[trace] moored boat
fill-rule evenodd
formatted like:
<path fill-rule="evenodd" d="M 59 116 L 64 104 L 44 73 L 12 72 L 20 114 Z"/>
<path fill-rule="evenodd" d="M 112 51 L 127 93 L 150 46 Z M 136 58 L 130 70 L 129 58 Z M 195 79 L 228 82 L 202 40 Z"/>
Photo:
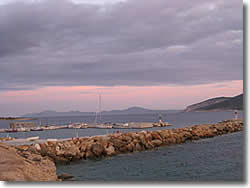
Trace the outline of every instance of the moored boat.
<path fill-rule="evenodd" d="M 87 128 L 87 124 L 83 123 L 70 123 L 68 126 L 68 128 L 78 129 L 83 128 Z"/>
<path fill-rule="evenodd" d="M 17 131 L 20 132 L 29 132 L 30 130 L 30 128 L 26 128 L 22 127 L 21 128 L 17 128 Z"/>
<path fill-rule="evenodd" d="M 104 124 L 98 124 L 94 127 L 97 128 L 105 129 L 109 129 L 113 128 L 112 125 Z"/>
<path fill-rule="evenodd" d="M 32 128 L 29 130 L 34 131 L 43 131 L 43 128 L 39 127 L 34 127 L 36 128 Z"/>
<path fill-rule="evenodd" d="M 88 128 L 88 124 L 84 123 L 82 123 L 80 128 L 83 129 Z"/>
<path fill-rule="evenodd" d="M 18 132 L 18 130 L 16 129 L 5 129 L 5 132 L 10 133 Z"/>

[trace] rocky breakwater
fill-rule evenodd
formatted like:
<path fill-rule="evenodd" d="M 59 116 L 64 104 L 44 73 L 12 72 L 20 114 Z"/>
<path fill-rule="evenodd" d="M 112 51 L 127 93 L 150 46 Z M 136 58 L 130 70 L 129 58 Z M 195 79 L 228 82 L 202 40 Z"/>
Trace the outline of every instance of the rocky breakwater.
<path fill-rule="evenodd" d="M 97 136 L 89 137 L 77 138 L 70 140 L 57 141 L 41 143 L 29 146 L 36 153 L 38 153 L 42 156 L 51 158 L 56 164 L 62 163 L 66 164 L 76 160 L 81 160 L 101 158 L 111 156 L 117 155 L 123 153 L 135 152 L 140 151 L 152 149 L 161 146 L 165 146 L 175 144 L 179 144 L 183 143 L 188 140 L 195 140 L 212 137 L 219 135 L 230 133 L 242 130 L 243 126 L 242 120 L 226 120 L 217 124 L 203 125 L 195 125 L 190 127 L 178 128 L 174 128 L 170 130 L 143 131 L 139 132 L 132 132 L 116 134 L 112 134 L 103 136 Z"/>
<path fill-rule="evenodd" d="M 10 146 L 4 143 L 0 143 L 0 181 L 56 181 L 57 179 L 56 171 L 56 167 L 53 161 L 48 157 L 42 157 L 39 153 L 34 150 L 34 147 L 26 146 Z"/>

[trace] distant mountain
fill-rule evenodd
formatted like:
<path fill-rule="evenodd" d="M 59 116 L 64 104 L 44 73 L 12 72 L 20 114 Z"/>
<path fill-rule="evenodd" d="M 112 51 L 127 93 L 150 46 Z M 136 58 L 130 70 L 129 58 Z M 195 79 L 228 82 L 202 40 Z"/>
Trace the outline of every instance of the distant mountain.
<path fill-rule="evenodd" d="M 188 106 L 186 108 L 184 111 L 188 112 L 197 111 L 211 111 L 230 110 L 243 110 L 243 94 L 240 94 L 240 95 L 233 97 L 220 97 L 209 99 L 205 101 Z"/>
<path fill-rule="evenodd" d="M 120 115 L 137 114 L 150 114 L 167 113 L 173 113 L 181 111 L 179 110 L 153 110 L 140 107 L 130 107 L 130 108 L 123 110 L 117 110 L 107 111 L 103 111 L 102 114 L 107 115 Z"/>
<path fill-rule="evenodd" d="M 181 111 L 179 110 L 155 110 L 147 109 L 140 107 L 131 107 L 129 108 L 124 110 L 120 110 L 102 111 L 101 114 L 104 115 L 121 115 L 138 114 L 150 114 L 169 113 L 173 113 Z M 23 115 L 23 117 L 52 117 L 71 116 L 89 116 L 93 115 L 93 116 L 97 113 L 95 112 L 87 112 L 73 111 L 65 112 L 47 111 L 42 111 L 44 112 L 36 113 L 31 113 Z"/>

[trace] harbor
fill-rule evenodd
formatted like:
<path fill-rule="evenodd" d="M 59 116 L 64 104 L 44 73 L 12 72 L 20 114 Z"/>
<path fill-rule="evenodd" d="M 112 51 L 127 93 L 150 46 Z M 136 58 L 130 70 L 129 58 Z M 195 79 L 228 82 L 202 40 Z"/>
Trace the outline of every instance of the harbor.
<path fill-rule="evenodd" d="M 15 123 L 9 123 L 9 127 L 4 129 L 0 129 L 0 133 L 13 133 L 20 132 L 41 131 L 51 130 L 66 129 L 84 129 L 88 128 L 109 129 L 141 129 L 157 127 L 162 127 L 173 126 L 167 122 L 166 123 L 160 122 L 155 123 L 145 122 L 139 122 L 119 123 L 113 123 L 109 122 L 101 124 L 88 124 L 84 122 L 80 123 L 70 123 L 67 125 L 53 125 L 35 126 L 34 122 L 17 122 Z"/>
<path fill-rule="evenodd" d="M 63 164 L 69 164 L 74 161 L 94 159 L 101 159 L 105 157 L 109 157 L 127 153 L 142 152 L 140 151 L 151 150 L 158 147 L 185 143 L 185 142 L 194 140 L 195 141 L 202 139 L 211 138 L 220 135 L 232 133 L 240 131 L 243 129 L 243 121 L 239 119 L 234 120 L 226 120 L 213 124 L 208 124 L 194 125 L 190 127 L 178 128 L 173 128 L 169 130 L 145 131 L 113 134 L 98 136 L 86 137 L 58 140 L 49 140 L 42 142 L 34 142 L 34 140 L 30 140 L 33 144 L 25 145 L 27 144 L 10 146 L 6 144 L 0 143 L 0 149 L 7 153 L 13 152 L 12 156 L 18 157 L 19 161 L 27 161 L 27 166 L 31 164 L 36 166 L 36 171 L 40 170 L 40 168 L 45 169 L 53 169 L 50 176 L 55 179 L 49 179 L 49 181 L 60 181 L 60 176 L 56 176 L 56 165 Z M 4 176 L 4 180 L 8 180 L 23 181 L 27 180 L 25 177 L 21 178 Z M 49 177 L 34 176 L 34 181 L 48 181 Z M 11 163 L 12 168 L 16 168 L 15 163 Z M 31 166 L 23 168 L 26 170 Z M 5 157 L 4 160 L 8 160 Z"/>
<path fill-rule="evenodd" d="M 154 116 L 158 118 L 156 122 L 132 122 L 130 121 L 122 122 L 104 121 L 103 118 L 101 107 L 102 103 L 100 102 L 102 101 L 101 94 L 99 94 L 98 106 L 98 110 L 95 114 L 94 121 L 90 122 L 91 123 L 81 122 L 73 122 L 69 121 L 69 123 L 65 124 L 50 124 L 48 123 L 48 119 L 46 119 L 46 124 L 42 126 L 42 122 L 40 119 L 40 125 L 36 127 L 36 123 L 33 121 L 13 121 L 16 119 L 9 119 L 10 121 L 8 124 L 8 128 L 2 129 L 0 129 L 0 133 L 13 133 L 20 132 L 41 131 L 53 130 L 64 129 L 84 129 L 88 128 L 103 129 L 149 129 L 155 127 L 168 127 L 173 125 L 168 123 L 169 122 L 164 122 L 161 114 L 155 114 Z M 32 119 L 26 118 L 27 120 L 31 120 Z M 149 120 L 152 121 L 152 119 Z"/>
<path fill-rule="evenodd" d="M 161 127 L 160 121 L 155 118 L 155 115 L 144 115 L 122 116 L 122 120 L 120 116 L 111 116 L 115 123 L 112 123 L 112 128 L 94 128 L 97 124 L 85 123 L 81 124 L 78 117 L 65 118 L 69 123 L 55 125 L 52 120 L 48 119 L 48 125 L 36 126 L 37 130 L 29 127 L 30 131 L 24 132 L 0 133 L 0 146 L 15 149 L 16 155 L 23 159 L 27 160 L 39 167 L 49 169 L 54 169 L 54 171 L 48 178 L 55 177 L 55 169 L 64 168 L 61 164 L 76 164 L 72 161 L 89 160 L 86 164 L 90 163 L 94 160 L 112 156 L 134 152 L 139 153 L 139 151 L 150 150 L 154 153 L 157 147 L 184 143 L 187 141 L 193 141 L 190 143 L 196 143 L 200 139 L 213 137 L 219 135 L 241 131 L 243 127 L 243 120 L 231 120 L 223 121 L 223 119 L 236 119 L 232 116 L 232 112 L 213 112 L 199 113 L 189 112 L 187 113 L 175 114 L 167 115 L 170 126 L 165 123 L 165 127 Z M 34 180 L 41 181 L 46 177 L 40 177 L 36 176 Z M 111 125 L 111 121 L 106 121 L 108 118 L 104 116 L 103 121 Z M 134 155 L 128 154 L 129 161 L 134 159 Z M 59 179 L 49 180 L 52 181 L 60 180 L 61 170 L 57 175 Z M 150 118 L 156 123 L 146 124 Z M 241 119 L 244 113 L 240 112 L 237 117 Z M 137 118 L 137 122 L 132 123 L 133 118 Z M 140 124 L 144 125 L 145 129 L 140 129 Z M 136 124 L 138 129 L 133 129 L 132 126 Z M 165 150 L 164 148 L 179 148 L 170 146 L 171 147 L 161 147 Z M 126 118 L 130 123 L 118 123 L 125 122 Z M 43 130 L 38 130 L 42 127 L 46 128 Z M 117 160 L 115 157 L 110 160 Z M 80 128 L 82 124 L 85 128 Z M 57 125 L 62 127 L 57 129 Z M 53 164 L 48 163 L 53 160 Z M 13 181 L 17 178 L 13 176 Z M 123 124 L 122 128 L 118 127 Z M 39 124 L 38 120 L 35 124 Z M 86 129 L 86 124 L 89 126 Z M 85 165 L 85 162 L 80 164 Z M 144 122 L 139 120 L 146 120 Z"/>
<path fill-rule="evenodd" d="M 10 121 L 2 121 L 0 128 L 0 138 L 5 139 L 8 137 L 11 137 L 11 139 L 24 139 L 39 136 L 41 140 L 54 139 L 63 139 L 75 137 L 79 136 L 80 137 L 111 134 L 118 131 L 120 133 L 139 131 L 145 130 L 150 131 L 174 128 L 182 128 L 185 126 L 189 126 L 197 124 L 206 123 L 211 124 L 222 120 L 223 119 L 232 119 L 232 112 L 205 112 L 207 113 L 199 112 L 189 112 L 187 113 L 163 114 L 163 119 L 166 125 L 162 126 L 160 123 L 157 114 L 141 115 L 111 116 L 103 115 L 102 119 L 108 126 L 112 125 L 112 128 L 106 128 L 100 124 L 95 124 L 93 116 L 72 117 L 42 118 L 35 120 L 35 127 L 10 127 L 9 125 Z M 243 118 L 243 113 L 239 111 L 239 118 Z M 83 123 L 76 123 L 81 122 Z"/>

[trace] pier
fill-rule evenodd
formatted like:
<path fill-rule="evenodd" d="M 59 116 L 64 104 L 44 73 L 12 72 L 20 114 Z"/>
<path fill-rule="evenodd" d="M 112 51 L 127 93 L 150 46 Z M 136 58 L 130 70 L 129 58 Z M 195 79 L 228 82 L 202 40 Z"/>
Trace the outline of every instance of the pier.
<path fill-rule="evenodd" d="M 11 128 L 0 129 L 0 133 L 9 133 L 20 132 L 39 131 L 53 130 L 64 129 L 74 129 L 93 128 L 101 128 L 99 124 L 95 124 L 77 123 L 73 123 L 75 124 L 63 125 L 56 125 L 42 126 L 24 127 L 20 127 L 16 128 L 10 127 Z M 128 123 L 112 123 L 106 124 L 109 126 L 103 126 L 102 128 L 112 129 L 143 129 L 157 127 L 163 127 L 172 126 L 166 122 L 167 123 L 158 124 L 160 123 L 141 122 L 130 122 Z"/>

